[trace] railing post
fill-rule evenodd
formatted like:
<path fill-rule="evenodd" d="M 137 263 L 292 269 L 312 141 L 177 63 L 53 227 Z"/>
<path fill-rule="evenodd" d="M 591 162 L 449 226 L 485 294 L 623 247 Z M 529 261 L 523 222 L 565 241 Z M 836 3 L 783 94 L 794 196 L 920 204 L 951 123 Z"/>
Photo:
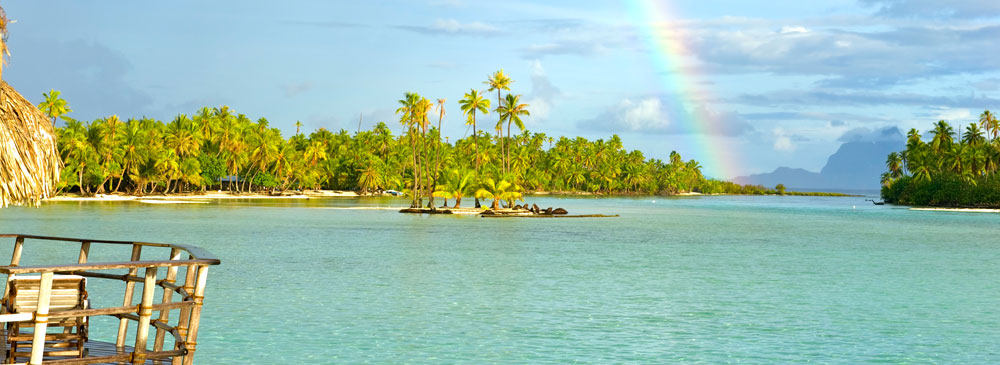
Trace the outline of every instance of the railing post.
<path fill-rule="evenodd" d="M 146 360 L 147 341 L 152 314 L 152 304 L 155 292 L 157 267 L 147 267 L 145 270 L 145 275 L 141 300 L 139 308 L 139 319 L 133 355 L 132 358 L 132 364 L 144 364 Z"/>
<path fill-rule="evenodd" d="M 87 263 L 89 255 L 89 251 L 91 246 L 91 242 L 87 241 L 85 241 L 81 243 L 81 247 L 79 255 L 78 262 L 79 264 L 83 264 Z"/>
<path fill-rule="evenodd" d="M 189 308 L 184 308 L 180 310 L 177 328 L 178 334 L 178 338 L 186 340 L 188 332 L 188 327 L 190 320 L 193 307 Z M 187 295 L 192 295 L 194 288 L 196 272 L 197 266 L 192 264 L 187 266 L 185 278 L 184 290 Z M 174 357 L 172 364 L 175 365 L 181 365 L 183 358 L 178 357 Z M 181 349 L 181 343 L 175 343 L 175 349 Z M 189 259 L 193 259 L 193 257 L 189 255 Z"/>
<path fill-rule="evenodd" d="M 137 268 L 130 268 L 126 277 L 126 288 L 123 302 L 123 306 L 131 306 L 133 297 L 135 283 L 128 278 L 137 274 L 138 270 Z M 128 319 L 123 317 L 120 320 L 116 345 L 117 348 L 124 348 L 126 338 L 128 323 Z M 137 244 L 133 244 L 131 257 L 131 261 L 140 261 L 141 253 L 142 246 Z"/>
<path fill-rule="evenodd" d="M 157 326 L 154 343 L 154 351 L 162 351 L 164 340 L 166 332 Z M 167 273 L 164 280 L 166 283 L 175 284 L 178 268 L 177 266 L 172 266 L 167 269 Z M 169 288 L 163 287 L 162 304 L 166 304 L 172 301 L 173 290 Z M 169 321 L 170 310 L 161 310 L 159 314 L 159 321 L 165 324 Z M 172 248 L 170 256 L 170 261 L 179 260 L 183 251 L 177 248 Z"/>
<path fill-rule="evenodd" d="M 18 266 L 22 255 L 23 246 L 24 242 L 24 237 L 18 236 L 16 239 L 11 261 L 9 266 Z"/>
<path fill-rule="evenodd" d="M 195 287 L 193 296 L 195 302 L 191 312 L 189 327 L 187 337 L 185 343 L 188 351 L 184 360 L 184 365 L 189 365 L 193 364 L 193 358 L 197 343 L 197 337 L 200 320 L 200 315 L 203 304 L 205 287 L 207 283 L 208 265 L 198 266 L 197 278 L 197 282 Z"/>
<path fill-rule="evenodd" d="M 47 326 L 53 280 L 53 272 L 43 272 L 41 274 L 37 307 L 35 315 L 35 321 L 33 337 L 30 356 L 30 364 L 42 364 L 44 352 Z"/>
<path fill-rule="evenodd" d="M 21 258 L 23 247 L 24 241 L 24 237 L 18 236 L 15 241 L 15 246 L 12 255 L 10 266 L 18 266 Z M 5 285 L 4 291 L 4 295 L 6 295 L 8 288 L 6 286 L 8 282 L 16 276 L 13 273 L 8 276 L 8 281 Z"/>

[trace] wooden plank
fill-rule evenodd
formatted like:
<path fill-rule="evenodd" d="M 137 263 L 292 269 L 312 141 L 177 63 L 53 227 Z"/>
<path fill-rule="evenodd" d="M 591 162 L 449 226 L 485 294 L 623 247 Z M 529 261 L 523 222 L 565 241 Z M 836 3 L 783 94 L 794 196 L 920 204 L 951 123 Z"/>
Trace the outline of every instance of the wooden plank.
<path fill-rule="evenodd" d="M 19 267 L 9 266 L 0 266 L 0 273 L 5 274 L 18 274 L 31 273 L 54 272 L 67 272 L 97 270 L 126 269 L 153 267 L 163 267 L 197 265 L 216 265 L 217 261 L 197 259 L 192 260 L 174 261 L 168 260 L 132 261 L 82 264 L 39 266 L 23 266 Z"/>
<path fill-rule="evenodd" d="M 214 261 L 216 263 L 207 263 L 210 265 L 217 265 L 221 262 L 212 254 L 208 251 L 200 247 L 180 244 L 174 244 L 128 241 L 106 240 L 84 239 L 60 237 L 31 235 L 19 234 L 0 234 L 0 238 L 13 237 L 22 241 L 26 238 L 31 239 L 55 241 L 78 242 L 82 242 L 87 241 L 95 243 L 108 244 L 133 245 L 137 245 L 155 247 L 163 247 L 178 248 L 183 250 L 190 254 L 193 258 Z"/>

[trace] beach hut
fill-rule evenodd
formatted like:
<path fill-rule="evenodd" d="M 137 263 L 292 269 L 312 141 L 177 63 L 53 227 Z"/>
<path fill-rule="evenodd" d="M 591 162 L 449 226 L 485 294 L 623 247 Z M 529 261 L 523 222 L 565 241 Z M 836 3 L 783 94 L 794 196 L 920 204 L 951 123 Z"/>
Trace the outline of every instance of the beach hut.
<path fill-rule="evenodd" d="M 56 137 L 53 126 L 47 116 L 4 81 L 0 81 L 0 207 L 5 207 L 9 205 L 36 204 L 53 194 L 54 184 L 58 181 L 61 162 L 56 148 Z M 6 45 L 7 32 L 6 27 L 8 20 L 0 8 L 0 77 L 5 57 L 8 53 Z"/>
<path fill-rule="evenodd" d="M 31 103 L 4 81 L 0 81 L 0 208 L 10 205 L 37 204 L 54 193 L 54 184 L 58 181 L 61 162 L 56 147 L 56 136 L 50 120 Z"/>

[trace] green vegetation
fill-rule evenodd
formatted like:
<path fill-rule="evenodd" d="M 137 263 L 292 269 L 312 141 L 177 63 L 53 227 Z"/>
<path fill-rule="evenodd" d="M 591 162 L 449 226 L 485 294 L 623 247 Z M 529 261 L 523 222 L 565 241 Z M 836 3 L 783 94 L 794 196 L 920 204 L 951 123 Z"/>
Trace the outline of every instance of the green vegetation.
<path fill-rule="evenodd" d="M 49 92 L 41 106 L 50 117 L 64 119 L 67 126 L 57 129 L 59 151 L 65 165 L 60 191 L 77 191 L 84 195 L 125 192 L 131 194 L 180 193 L 219 189 L 242 193 L 320 188 L 375 193 L 391 189 L 408 192 L 413 199 L 411 207 L 435 206 L 434 198 L 453 200 L 458 207 L 463 197 L 491 200 L 494 209 L 504 202 L 508 207 L 530 192 L 584 192 L 606 194 L 674 194 L 693 191 L 709 194 L 781 194 L 775 190 L 704 178 L 698 161 L 684 161 L 678 152 L 671 152 L 668 161 L 646 158 L 641 151 L 626 151 L 619 136 L 592 141 L 582 138 L 553 137 L 526 131 L 523 118 L 530 115 L 530 106 L 521 102 L 521 96 L 509 93 L 512 80 L 500 70 L 489 76 L 487 92 L 496 91 L 498 104 L 492 110 L 490 100 L 473 88 L 458 102 L 473 134 L 452 142 L 443 141 L 439 133 L 445 113 L 443 98 L 435 103 L 416 93 L 408 92 L 396 103 L 401 134 L 395 136 L 391 127 L 382 121 L 370 130 L 332 132 L 321 128 L 307 135 L 300 133 L 301 123 L 295 122 L 296 134 L 287 139 L 263 117 L 255 121 L 224 106 L 201 109 L 191 117 L 181 114 L 167 122 L 147 118 L 122 120 L 115 116 L 84 122 L 63 116 L 70 109 L 56 91 Z M 493 135 L 477 127 L 477 119 L 495 112 L 498 116 Z M 436 127 L 430 120 L 438 118 Z"/>
<path fill-rule="evenodd" d="M 932 139 L 925 143 L 916 129 L 908 131 L 906 151 L 890 153 L 886 162 L 887 172 L 882 175 L 882 197 L 887 203 L 924 206 L 967 207 L 1000 207 L 1000 177 L 998 173 L 1000 163 L 1000 124 L 993 113 L 987 110 L 982 113 L 978 121 L 969 123 L 959 137 L 951 125 L 941 119 L 930 132 Z"/>

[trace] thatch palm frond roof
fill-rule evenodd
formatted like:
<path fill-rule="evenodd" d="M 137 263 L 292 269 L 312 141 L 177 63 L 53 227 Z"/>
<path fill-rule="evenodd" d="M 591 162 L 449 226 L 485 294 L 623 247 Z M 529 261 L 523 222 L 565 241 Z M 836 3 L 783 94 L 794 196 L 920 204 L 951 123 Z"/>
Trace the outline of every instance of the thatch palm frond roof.
<path fill-rule="evenodd" d="M 9 205 L 37 204 L 43 199 L 50 197 L 54 192 L 54 185 L 58 181 L 61 162 L 57 150 L 55 133 L 50 119 L 4 81 L 0 81 L 0 208 Z"/>

